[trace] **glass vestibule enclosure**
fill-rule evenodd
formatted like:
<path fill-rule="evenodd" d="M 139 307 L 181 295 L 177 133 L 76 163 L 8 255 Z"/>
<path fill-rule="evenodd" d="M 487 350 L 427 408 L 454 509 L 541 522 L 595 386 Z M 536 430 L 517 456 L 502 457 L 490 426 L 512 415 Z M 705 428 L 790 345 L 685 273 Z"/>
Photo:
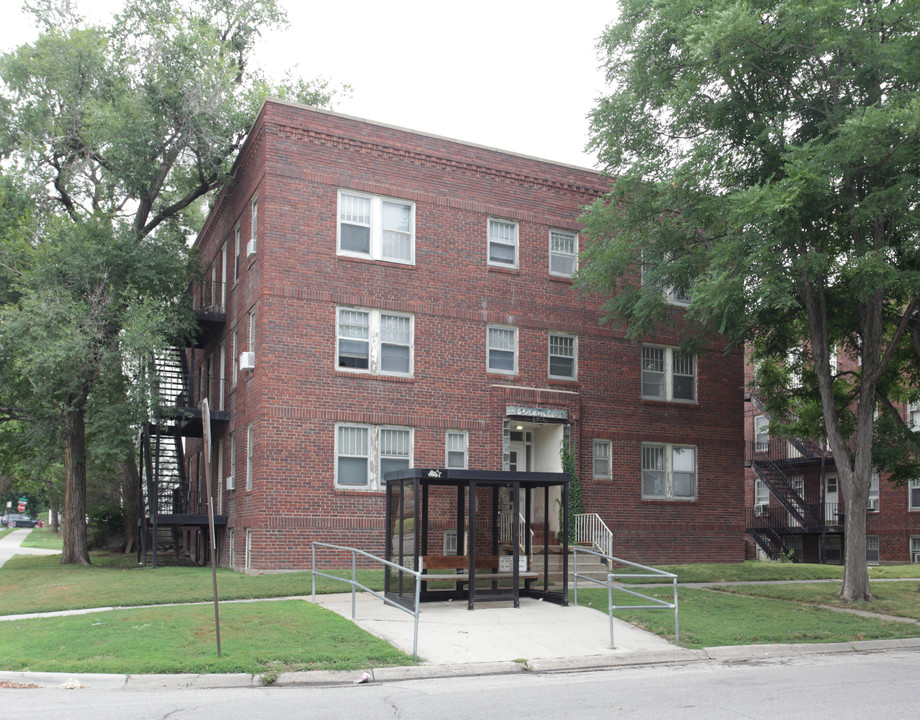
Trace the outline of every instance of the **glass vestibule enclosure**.
<path fill-rule="evenodd" d="M 562 473 L 430 469 L 413 468 L 386 473 L 386 560 L 423 573 L 420 600 L 466 600 L 471 611 L 477 601 L 510 601 L 518 608 L 520 597 L 534 597 L 567 606 L 568 552 L 568 474 Z M 415 579 L 402 571 L 387 567 L 384 592 L 393 601 L 408 605 L 414 603 Z M 534 503 L 550 507 L 550 488 L 559 488 L 561 528 L 559 533 L 550 532 L 548 522 L 536 527 L 532 522 Z M 558 577 L 554 582 L 550 570 L 554 568 Z"/>

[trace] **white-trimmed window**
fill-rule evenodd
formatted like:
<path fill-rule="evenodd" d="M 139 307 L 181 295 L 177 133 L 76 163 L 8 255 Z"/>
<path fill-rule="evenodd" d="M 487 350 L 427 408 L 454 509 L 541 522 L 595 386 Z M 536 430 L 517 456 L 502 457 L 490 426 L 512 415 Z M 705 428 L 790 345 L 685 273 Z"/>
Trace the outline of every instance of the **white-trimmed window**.
<path fill-rule="evenodd" d="M 914 479 L 909 481 L 908 487 L 909 497 L 909 510 L 920 510 L 920 479 Z"/>
<path fill-rule="evenodd" d="M 659 346 L 643 345 L 642 350 L 642 398 L 679 402 L 696 400 L 696 356 L 681 353 L 677 348 Z"/>
<path fill-rule="evenodd" d="M 246 528 L 245 533 L 245 570 L 248 571 L 252 568 L 252 528 Z"/>
<path fill-rule="evenodd" d="M 250 255 L 255 252 L 257 246 L 258 232 L 258 196 L 254 195 L 251 200 L 251 216 L 250 231 L 251 251 L 246 254 Z"/>
<path fill-rule="evenodd" d="M 251 423 L 247 425 L 246 432 L 246 490 L 251 491 L 253 487 L 253 466 L 254 444 L 254 425 Z"/>
<path fill-rule="evenodd" d="M 673 287 L 664 287 L 660 284 L 656 282 L 654 284 L 649 275 L 651 274 L 649 270 L 653 265 L 645 260 L 646 254 L 644 248 L 641 255 L 641 263 L 640 268 L 642 285 L 654 286 L 660 289 L 664 298 L 667 303 L 675 305 L 686 306 L 690 304 L 691 300 L 689 292 L 682 291 Z M 670 255 L 666 255 L 664 259 L 665 263 L 670 262 Z"/>
<path fill-rule="evenodd" d="M 611 478 L 611 441 L 607 440 L 593 440 L 592 451 L 592 473 L 594 478 Z"/>
<path fill-rule="evenodd" d="M 217 443 L 216 454 L 216 466 L 215 471 L 216 477 L 215 481 L 217 486 L 217 514 L 223 514 L 224 478 L 224 439 L 220 438 Z"/>
<path fill-rule="evenodd" d="M 696 499 L 696 448 L 692 446 L 685 446 L 666 444 L 650 444 L 642 444 L 642 497 L 646 499 L 691 500 Z"/>
<path fill-rule="evenodd" d="M 343 370 L 364 371 L 374 374 L 399 375 L 408 376 L 413 373 L 414 319 L 411 315 L 359 308 L 339 308 L 337 310 L 337 348 L 336 367 Z"/>
<path fill-rule="evenodd" d="M 467 469 L 468 465 L 468 435 L 467 431 L 447 430 L 445 440 L 445 467 L 451 469 Z"/>
<path fill-rule="evenodd" d="M 910 402 L 907 405 L 907 426 L 916 432 L 920 432 L 920 401 Z"/>
<path fill-rule="evenodd" d="M 232 374 L 232 386 L 236 386 L 238 379 L 238 358 L 239 346 L 238 329 L 234 328 L 232 332 L 232 345 L 231 360 L 233 365 Z"/>
<path fill-rule="evenodd" d="M 572 232 L 553 229 L 549 233 L 549 274 L 562 277 L 572 277 L 577 268 L 578 235 Z"/>
<path fill-rule="evenodd" d="M 347 424 L 337 424 L 336 429 L 335 454 L 336 458 L 335 479 L 336 487 L 355 489 L 382 489 L 385 485 L 383 474 L 389 471 L 406 469 L 412 466 L 412 428 Z"/>
<path fill-rule="evenodd" d="M 488 264 L 501 267 L 518 268 L 518 223 L 513 221 L 489 218 L 488 223 Z"/>
<path fill-rule="evenodd" d="M 492 372 L 512 375 L 517 373 L 517 359 L 518 331 L 516 327 L 502 326 L 487 326 L 487 371 Z"/>
<path fill-rule="evenodd" d="M 870 481 L 870 486 L 868 498 L 868 510 L 878 512 L 880 507 L 880 477 L 878 472 L 874 471 L 871 476 Z"/>
<path fill-rule="evenodd" d="M 550 378 L 575 380 L 577 376 L 577 338 L 573 335 L 554 333 L 549 333 L 549 368 L 548 373 Z"/>
<path fill-rule="evenodd" d="M 229 477 L 236 478 L 236 433 L 230 433 L 230 454 L 229 458 L 230 462 L 230 468 Z M 235 486 L 235 479 L 234 484 Z"/>
<path fill-rule="evenodd" d="M 768 486 L 760 479 L 755 479 L 754 484 L 754 500 L 755 506 L 765 506 L 769 504 L 769 495 L 770 495 Z"/>
<path fill-rule="evenodd" d="M 767 417 L 763 415 L 756 415 L 753 420 L 754 426 L 754 439 L 756 452 L 766 452 L 769 448 L 769 421 Z"/>
<path fill-rule="evenodd" d="M 239 279 L 240 271 L 240 226 L 238 222 L 234 227 L 234 266 L 233 277 L 234 283 Z"/>
<path fill-rule="evenodd" d="M 339 254 L 407 264 L 415 264 L 415 206 L 412 202 L 340 190 L 338 194 L 338 235 L 337 246 Z"/>
<path fill-rule="evenodd" d="M 920 564 L 920 536 L 912 536 L 910 539 L 910 556 L 909 560 L 911 564 Z"/>
<path fill-rule="evenodd" d="M 880 561 L 880 545 L 878 536 L 866 536 L 866 560 L 868 565 L 878 565 Z"/>

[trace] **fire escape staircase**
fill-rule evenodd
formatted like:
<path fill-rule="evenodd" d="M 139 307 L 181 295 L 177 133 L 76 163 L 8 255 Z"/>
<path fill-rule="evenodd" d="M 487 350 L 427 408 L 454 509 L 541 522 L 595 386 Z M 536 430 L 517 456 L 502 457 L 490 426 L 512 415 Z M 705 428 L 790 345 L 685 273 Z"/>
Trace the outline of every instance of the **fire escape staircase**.
<path fill-rule="evenodd" d="M 138 521 L 139 529 L 138 560 L 146 565 L 148 553 L 152 553 L 152 566 L 157 567 L 157 549 L 171 545 L 178 563 L 180 559 L 181 528 L 195 528 L 204 531 L 208 526 L 207 499 L 192 487 L 187 476 L 184 452 L 185 438 L 202 437 L 203 429 L 200 402 L 203 397 L 225 398 L 219 387 L 220 381 L 207 382 L 205 387 L 196 387 L 195 376 L 189 362 L 195 350 L 173 347 L 151 356 L 149 364 L 155 390 L 154 404 L 156 409 L 140 433 L 140 476 Z M 202 347 L 220 327 L 220 315 L 209 307 L 203 312 L 195 311 L 199 318 L 199 332 L 192 344 Z M 229 422 L 229 413 L 221 406 L 210 411 L 212 427 L 217 429 Z M 219 526 L 226 524 L 226 516 L 217 515 L 214 522 Z M 196 291 L 202 295 L 205 291 L 200 288 Z"/>
<path fill-rule="evenodd" d="M 827 508 L 820 498 L 805 497 L 790 479 L 789 471 L 820 458 L 826 451 L 810 441 L 803 441 L 793 438 L 771 438 L 766 442 L 752 441 L 749 450 L 749 461 L 752 468 L 780 505 L 756 506 L 749 511 L 747 529 L 757 545 L 773 560 L 792 550 L 783 539 L 797 533 L 818 533 L 833 529 L 837 523 L 829 523 L 825 516 Z M 769 417 L 760 399 L 753 393 L 750 399 L 752 403 L 764 416 Z"/>

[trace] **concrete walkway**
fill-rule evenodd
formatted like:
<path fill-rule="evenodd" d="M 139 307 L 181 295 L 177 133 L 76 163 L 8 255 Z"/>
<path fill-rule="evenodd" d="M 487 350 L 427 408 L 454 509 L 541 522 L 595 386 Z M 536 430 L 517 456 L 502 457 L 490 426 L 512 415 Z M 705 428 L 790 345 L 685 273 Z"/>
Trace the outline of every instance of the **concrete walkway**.
<path fill-rule="evenodd" d="M 41 549 L 35 548 L 21 547 L 21 544 L 32 530 L 31 528 L 17 528 L 0 539 L 0 568 L 4 565 L 7 560 L 18 554 L 47 555 L 61 554 L 60 550 Z"/>

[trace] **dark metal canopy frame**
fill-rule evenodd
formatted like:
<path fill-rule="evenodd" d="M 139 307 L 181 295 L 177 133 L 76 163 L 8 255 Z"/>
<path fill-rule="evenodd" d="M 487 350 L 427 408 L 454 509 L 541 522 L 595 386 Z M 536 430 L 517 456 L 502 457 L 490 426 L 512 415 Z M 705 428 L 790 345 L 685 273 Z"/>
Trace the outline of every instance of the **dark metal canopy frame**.
<path fill-rule="evenodd" d="M 436 565 L 454 567 L 454 574 L 437 573 L 421 581 L 420 601 L 467 600 L 469 610 L 474 610 L 475 602 L 510 601 L 519 608 L 519 597 L 537 598 L 563 605 L 568 605 L 568 502 L 569 476 L 564 473 L 495 471 L 411 468 L 386 473 L 386 559 L 407 568 L 427 570 Z M 408 607 L 414 605 L 415 580 L 412 575 L 387 567 L 385 573 L 385 593 L 390 600 Z M 557 542 L 552 542 L 549 531 L 550 489 L 555 487 L 561 490 L 560 520 L 562 525 Z M 532 542 L 532 508 L 535 493 L 542 493 L 546 527 L 541 543 Z M 551 551 L 562 554 L 562 582 L 550 589 L 547 572 Z M 447 551 L 446 542 L 434 549 L 438 538 L 444 539 L 445 527 L 456 533 L 455 551 Z M 534 573 L 535 566 L 542 566 L 543 573 Z M 462 564 L 449 564 L 452 556 Z M 501 518 L 503 502 L 507 518 Z"/>

